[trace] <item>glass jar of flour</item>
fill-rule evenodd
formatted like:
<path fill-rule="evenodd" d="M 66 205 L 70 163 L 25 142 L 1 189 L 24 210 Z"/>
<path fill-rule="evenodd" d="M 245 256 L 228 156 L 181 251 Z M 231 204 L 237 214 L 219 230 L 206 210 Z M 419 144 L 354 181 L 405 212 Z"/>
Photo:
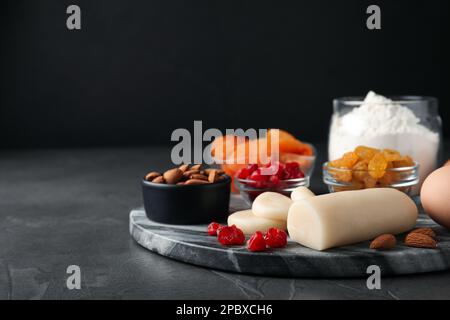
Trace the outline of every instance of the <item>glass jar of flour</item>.
<path fill-rule="evenodd" d="M 338 159 L 345 153 L 353 150 L 360 145 L 382 149 L 394 149 L 404 155 L 408 155 L 419 164 L 419 173 L 420 181 L 415 191 L 417 195 L 420 186 L 427 175 L 437 167 L 438 157 L 441 146 L 442 125 L 438 110 L 438 103 L 437 98 L 416 96 L 403 96 L 387 98 L 370 91 L 365 98 L 357 97 L 338 98 L 333 101 L 334 112 L 332 118 L 329 137 L 328 154 L 330 160 Z"/>

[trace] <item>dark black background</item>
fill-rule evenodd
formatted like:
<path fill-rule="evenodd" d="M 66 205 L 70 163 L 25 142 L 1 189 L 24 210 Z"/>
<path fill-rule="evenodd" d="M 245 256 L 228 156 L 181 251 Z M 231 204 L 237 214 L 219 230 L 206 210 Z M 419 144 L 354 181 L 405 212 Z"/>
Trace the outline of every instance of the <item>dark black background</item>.
<path fill-rule="evenodd" d="M 233 128 L 249 128 L 282 127 L 307 141 L 326 142 L 333 97 L 349 95 L 363 95 L 370 89 L 385 95 L 398 94 L 430 95 L 439 97 L 446 138 L 450 136 L 449 56 L 450 5 L 448 0 L 406 1 L 317 0 L 300 1 L 134 0 L 74 0 L 68 1 L 56 0 L 28 1 L 8 0 L 1 2 L 0 32 L 1 36 L 0 147 L 49 147 L 141 145 L 170 144 L 170 133 L 178 127 L 192 128 L 194 120 L 204 120 L 204 127 Z M 366 27 L 366 9 L 369 4 L 379 4 L 382 11 L 382 31 L 369 31 Z M 69 31 L 66 27 L 66 9 L 69 4 L 78 4 L 82 11 L 82 31 Z"/>

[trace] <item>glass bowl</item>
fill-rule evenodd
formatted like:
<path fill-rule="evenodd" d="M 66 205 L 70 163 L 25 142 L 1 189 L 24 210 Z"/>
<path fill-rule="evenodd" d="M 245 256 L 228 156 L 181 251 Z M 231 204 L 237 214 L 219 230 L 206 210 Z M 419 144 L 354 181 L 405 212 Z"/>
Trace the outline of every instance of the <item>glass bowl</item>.
<path fill-rule="evenodd" d="M 316 148 L 312 144 L 304 142 L 306 144 L 312 149 L 313 155 L 310 156 L 284 152 L 279 154 L 279 162 L 295 162 L 299 164 L 300 168 L 305 175 L 311 177 L 314 171 L 317 154 Z M 229 175 L 232 179 L 232 192 L 238 192 L 235 175 L 241 169 L 247 167 L 249 163 L 248 159 L 244 158 L 235 158 L 233 163 L 225 163 L 221 164 L 221 169 L 223 169 L 227 175 Z"/>
<path fill-rule="evenodd" d="M 393 168 L 386 169 L 384 175 L 377 179 L 372 177 L 369 170 L 358 170 L 334 167 L 330 167 L 327 161 L 323 166 L 323 181 L 328 186 L 329 192 L 335 192 L 353 190 L 358 190 L 370 188 L 394 188 L 411 196 L 414 185 L 415 187 L 419 182 L 419 165 L 416 161 L 414 166 L 407 167 Z"/>
<path fill-rule="evenodd" d="M 300 168 L 305 175 L 306 176 L 312 176 L 314 170 L 317 153 L 316 148 L 312 144 L 304 142 L 313 150 L 313 155 L 309 156 L 305 155 L 299 155 L 291 153 L 282 153 L 279 155 L 281 163 L 282 162 L 297 162 L 300 166 Z"/>
<path fill-rule="evenodd" d="M 270 186 L 263 188 L 258 188 L 253 186 L 255 181 L 247 179 L 241 179 L 235 178 L 234 182 L 236 189 L 238 189 L 240 194 L 248 205 L 252 205 L 252 204 L 256 197 L 262 193 L 267 192 L 276 192 L 284 195 L 290 197 L 291 192 L 296 188 L 302 186 L 309 187 L 309 176 L 305 175 L 305 177 L 301 178 L 291 179 L 285 180 L 281 180 L 280 184 L 276 186 Z"/>

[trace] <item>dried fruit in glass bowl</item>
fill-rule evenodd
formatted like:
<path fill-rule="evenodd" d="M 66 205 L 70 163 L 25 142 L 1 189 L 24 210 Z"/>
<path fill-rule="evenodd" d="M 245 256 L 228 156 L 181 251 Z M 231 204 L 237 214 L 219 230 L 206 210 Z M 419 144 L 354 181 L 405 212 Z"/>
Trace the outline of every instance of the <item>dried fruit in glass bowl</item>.
<path fill-rule="evenodd" d="M 309 187 L 309 177 L 305 175 L 301 169 L 299 164 L 295 162 L 289 162 L 285 163 L 277 161 L 273 161 L 266 166 L 249 165 L 239 170 L 236 174 L 234 181 L 236 188 L 247 203 L 251 205 L 258 195 L 268 191 L 279 193 L 289 197 L 292 191 L 296 188 L 302 186 Z"/>
<path fill-rule="evenodd" d="M 380 187 L 393 187 L 403 191 L 408 192 L 412 186 L 418 183 L 418 165 L 414 162 L 412 158 L 406 155 L 402 155 L 397 150 L 387 149 L 378 149 L 365 146 L 359 146 L 353 151 L 347 152 L 340 158 L 329 162 L 324 165 L 324 182 L 330 187 L 330 191 L 340 191 L 360 189 Z"/>

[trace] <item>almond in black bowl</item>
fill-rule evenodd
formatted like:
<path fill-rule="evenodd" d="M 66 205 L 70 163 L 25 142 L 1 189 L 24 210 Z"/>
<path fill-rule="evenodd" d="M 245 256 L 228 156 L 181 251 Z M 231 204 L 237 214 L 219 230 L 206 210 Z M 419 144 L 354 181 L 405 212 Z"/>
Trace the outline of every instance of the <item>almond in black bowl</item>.
<path fill-rule="evenodd" d="M 145 176 L 142 182 L 144 207 L 148 218 L 153 221 L 162 223 L 173 224 L 195 224 L 208 223 L 213 220 L 221 221 L 227 218 L 229 211 L 230 187 L 231 180 L 229 176 L 225 175 L 222 170 L 211 168 L 204 169 L 199 165 L 182 165 L 182 166 L 168 170 L 162 174 L 155 172 L 151 172 Z"/>

